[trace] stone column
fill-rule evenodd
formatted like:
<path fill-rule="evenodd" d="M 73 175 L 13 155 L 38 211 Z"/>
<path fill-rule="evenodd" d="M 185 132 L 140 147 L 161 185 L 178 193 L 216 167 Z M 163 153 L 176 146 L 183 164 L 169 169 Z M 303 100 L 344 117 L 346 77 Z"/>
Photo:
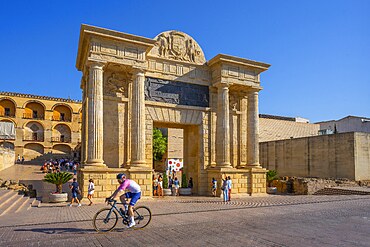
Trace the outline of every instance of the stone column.
<path fill-rule="evenodd" d="M 104 64 L 97 62 L 91 62 L 89 65 L 88 92 L 88 103 L 87 101 L 88 109 L 87 115 L 88 133 L 88 140 L 87 157 L 86 166 L 104 166 L 103 155 L 103 68 Z"/>
<path fill-rule="evenodd" d="M 146 122 L 145 113 L 145 97 L 144 90 L 145 78 L 144 71 L 140 69 L 133 69 L 133 75 L 134 79 L 132 87 L 132 99 L 131 104 L 132 110 L 131 117 L 132 115 L 131 124 L 131 131 L 132 135 L 131 142 L 131 167 L 146 167 L 145 152 L 145 120 Z"/>
<path fill-rule="evenodd" d="M 248 120 L 248 135 L 247 139 L 248 153 L 248 160 L 247 165 L 250 166 L 260 166 L 259 161 L 259 125 L 258 102 L 258 92 L 253 92 L 248 95 L 248 112 L 247 116 Z"/>
<path fill-rule="evenodd" d="M 230 158 L 230 126 L 229 103 L 230 105 L 229 98 L 229 89 L 227 83 L 221 83 L 217 85 L 218 91 L 217 114 L 216 140 L 216 147 L 217 167 L 231 167 Z"/>
<path fill-rule="evenodd" d="M 88 101 L 87 92 L 87 85 L 86 81 L 83 81 L 83 89 L 82 108 L 82 114 L 81 118 L 83 119 L 79 120 L 82 122 L 81 135 L 81 160 L 82 164 L 86 164 L 87 150 L 87 144 L 86 140 L 87 130 L 87 99 Z"/>

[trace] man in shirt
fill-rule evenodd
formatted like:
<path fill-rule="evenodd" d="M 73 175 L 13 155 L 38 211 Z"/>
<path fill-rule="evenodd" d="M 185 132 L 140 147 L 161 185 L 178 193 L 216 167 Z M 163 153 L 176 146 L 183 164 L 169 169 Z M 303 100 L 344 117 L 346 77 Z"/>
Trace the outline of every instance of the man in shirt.
<path fill-rule="evenodd" d="M 125 207 L 126 209 L 126 198 L 131 198 L 128 209 L 129 217 L 130 215 L 131 220 L 128 226 L 128 228 L 135 226 L 133 208 L 138 200 L 141 198 L 141 189 L 139 185 L 134 181 L 126 178 L 126 174 L 121 173 L 117 175 L 117 179 L 120 184 L 116 191 L 114 192 L 110 198 L 114 200 L 119 195 L 117 194 L 121 194 L 120 199 L 121 201 Z M 130 191 L 123 194 L 123 192 L 126 190 Z"/>

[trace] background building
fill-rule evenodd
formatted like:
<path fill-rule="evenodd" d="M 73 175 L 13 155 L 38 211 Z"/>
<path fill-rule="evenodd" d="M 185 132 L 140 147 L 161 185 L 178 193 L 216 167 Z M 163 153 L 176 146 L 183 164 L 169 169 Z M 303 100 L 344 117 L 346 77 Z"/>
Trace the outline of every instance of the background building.
<path fill-rule="evenodd" d="M 14 150 L 16 157 L 19 155 L 24 157 L 26 161 L 38 162 L 42 162 L 46 159 L 61 157 L 70 157 L 79 158 L 79 154 L 81 122 L 81 102 L 76 100 L 58 98 L 17 93 L 4 92 L 0 92 L 0 122 L 10 122 L 14 124 L 15 130 L 15 137 L 4 137 L 0 140 L 0 144 L 4 147 Z"/>
<path fill-rule="evenodd" d="M 353 116 L 348 116 L 338 120 L 333 120 L 320 122 L 316 123 L 320 125 L 320 134 L 342 133 L 353 132 L 361 132 L 370 133 L 370 118 Z"/>

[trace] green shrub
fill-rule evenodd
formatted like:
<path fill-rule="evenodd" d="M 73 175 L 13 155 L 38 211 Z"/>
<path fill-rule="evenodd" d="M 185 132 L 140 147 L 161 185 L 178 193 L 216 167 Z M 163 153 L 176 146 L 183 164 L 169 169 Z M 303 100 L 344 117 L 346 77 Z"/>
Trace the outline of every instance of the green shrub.
<path fill-rule="evenodd" d="M 183 171 L 182 175 L 182 179 L 181 188 L 187 188 L 188 186 L 188 182 L 186 176 L 186 175 Z"/>
<path fill-rule="evenodd" d="M 270 186 L 272 181 L 278 179 L 277 172 L 278 171 L 273 170 L 269 170 L 266 175 L 266 181 L 267 179 L 268 186 Z"/>
<path fill-rule="evenodd" d="M 73 175 L 71 173 L 65 172 L 59 172 L 57 173 L 49 173 L 45 175 L 44 180 L 46 182 L 57 185 L 56 186 L 56 192 L 58 193 L 62 193 L 62 185 L 66 183 L 73 178 Z"/>
<path fill-rule="evenodd" d="M 164 189 L 168 189 L 168 178 L 167 173 L 165 170 L 163 177 L 163 187 Z"/>

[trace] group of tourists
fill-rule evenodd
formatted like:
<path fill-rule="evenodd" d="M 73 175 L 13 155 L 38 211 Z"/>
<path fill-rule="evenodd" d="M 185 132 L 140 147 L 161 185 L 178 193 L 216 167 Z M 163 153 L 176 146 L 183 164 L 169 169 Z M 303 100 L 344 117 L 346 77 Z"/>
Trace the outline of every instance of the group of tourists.
<path fill-rule="evenodd" d="M 230 201 L 231 197 L 232 181 L 230 176 L 226 176 L 226 174 L 225 173 L 222 177 L 222 181 L 221 188 L 223 195 L 223 201 L 225 202 Z M 211 182 L 211 186 L 212 192 L 213 197 L 216 197 L 217 193 L 217 180 L 213 177 Z"/>
<path fill-rule="evenodd" d="M 39 169 L 45 173 L 54 173 L 64 171 L 69 171 L 74 173 L 75 176 L 77 173 L 77 169 L 79 165 L 80 164 L 76 161 L 67 159 L 68 158 L 63 158 L 61 159 L 51 159 L 47 161 L 45 161 L 41 168 Z"/>
<path fill-rule="evenodd" d="M 163 179 L 162 175 L 159 175 L 157 178 L 154 174 L 153 179 L 153 196 L 163 197 Z M 175 196 L 179 196 L 179 194 L 180 182 L 176 176 L 169 176 L 168 180 L 167 189 L 168 187 L 171 191 L 174 190 L 174 194 Z M 188 188 L 193 188 L 193 180 L 191 176 L 188 182 Z"/>

